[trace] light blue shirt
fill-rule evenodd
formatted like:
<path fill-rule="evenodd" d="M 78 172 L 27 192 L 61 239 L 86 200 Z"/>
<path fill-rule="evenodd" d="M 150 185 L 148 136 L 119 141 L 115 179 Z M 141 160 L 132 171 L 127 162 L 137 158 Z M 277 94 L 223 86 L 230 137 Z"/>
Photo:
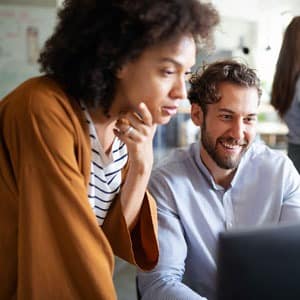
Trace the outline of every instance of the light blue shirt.
<path fill-rule="evenodd" d="M 215 299 L 216 263 L 216 253 L 218 234 L 222 231 L 238 228 L 271 224 L 282 222 L 289 222 L 300 221 L 300 177 L 292 163 L 285 154 L 271 149 L 260 142 L 255 142 L 243 157 L 230 186 L 227 190 L 216 184 L 209 172 L 200 159 L 200 148 L 198 143 L 192 144 L 189 148 L 176 150 L 164 163 L 153 171 L 149 187 L 158 204 L 160 258 L 157 267 L 149 272 L 139 272 L 139 284 L 144 300 L 163 299 L 184 300 Z"/>

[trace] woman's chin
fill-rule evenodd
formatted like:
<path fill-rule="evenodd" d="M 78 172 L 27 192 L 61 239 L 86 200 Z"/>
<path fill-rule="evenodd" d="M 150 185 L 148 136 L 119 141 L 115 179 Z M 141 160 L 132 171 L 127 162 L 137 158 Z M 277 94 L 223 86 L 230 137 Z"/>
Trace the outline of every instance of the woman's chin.
<path fill-rule="evenodd" d="M 169 115 L 167 116 L 160 116 L 156 118 L 153 119 L 153 123 L 160 125 L 164 125 L 168 123 L 171 119 L 173 117 Z"/>

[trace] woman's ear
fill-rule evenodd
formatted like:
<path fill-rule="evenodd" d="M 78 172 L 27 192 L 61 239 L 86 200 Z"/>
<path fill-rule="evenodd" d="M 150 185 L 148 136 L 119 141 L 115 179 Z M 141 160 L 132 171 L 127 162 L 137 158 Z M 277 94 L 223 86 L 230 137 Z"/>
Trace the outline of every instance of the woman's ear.
<path fill-rule="evenodd" d="M 204 118 L 202 109 L 201 108 L 198 104 L 194 103 L 192 103 L 191 106 L 191 118 L 193 122 L 196 126 L 201 126 L 203 122 L 203 118 Z"/>
<path fill-rule="evenodd" d="M 123 64 L 122 66 L 118 68 L 116 72 L 116 76 L 118 79 L 122 79 L 126 73 L 128 68 L 127 69 L 127 64 Z"/>

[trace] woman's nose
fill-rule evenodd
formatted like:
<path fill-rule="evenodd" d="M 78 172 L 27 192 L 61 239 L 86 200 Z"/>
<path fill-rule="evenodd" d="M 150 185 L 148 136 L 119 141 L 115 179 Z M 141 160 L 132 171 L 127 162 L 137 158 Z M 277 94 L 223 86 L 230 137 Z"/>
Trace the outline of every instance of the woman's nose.
<path fill-rule="evenodd" d="M 185 77 L 181 78 L 180 76 L 174 83 L 171 93 L 171 97 L 174 99 L 178 99 L 182 100 L 187 98 L 187 91 Z"/>

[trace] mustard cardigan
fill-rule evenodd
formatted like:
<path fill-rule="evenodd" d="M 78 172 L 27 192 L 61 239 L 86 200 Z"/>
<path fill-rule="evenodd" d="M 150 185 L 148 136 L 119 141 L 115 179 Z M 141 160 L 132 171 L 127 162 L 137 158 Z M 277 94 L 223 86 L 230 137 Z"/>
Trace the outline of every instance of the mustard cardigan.
<path fill-rule="evenodd" d="M 118 196 L 114 201 L 102 227 L 99 226 L 87 198 L 87 187 L 89 179 L 91 154 L 89 140 L 83 115 L 78 105 L 70 100 L 59 86 L 49 77 L 43 76 L 27 80 L 0 102 L 0 299 L 37 300 L 76 300 L 117 299 L 112 280 L 113 264 L 113 253 L 147 271 L 154 267 L 158 259 L 156 208 L 154 201 L 148 193 L 145 196 L 138 223 L 130 233 L 127 228 Z"/>

